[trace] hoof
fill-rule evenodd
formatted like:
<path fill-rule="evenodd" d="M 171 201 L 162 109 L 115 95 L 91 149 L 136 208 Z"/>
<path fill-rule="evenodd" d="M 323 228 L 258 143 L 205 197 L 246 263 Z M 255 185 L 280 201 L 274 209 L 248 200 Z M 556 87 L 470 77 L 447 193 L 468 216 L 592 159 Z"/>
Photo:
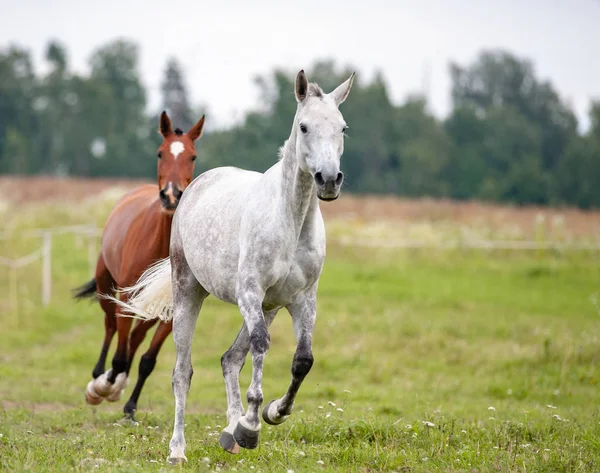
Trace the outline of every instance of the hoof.
<path fill-rule="evenodd" d="M 179 465 L 184 464 L 187 462 L 187 458 L 185 456 L 183 457 L 170 457 L 167 459 L 167 463 L 168 463 L 175 466 L 175 465 Z"/>
<path fill-rule="evenodd" d="M 240 447 L 247 449 L 255 449 L 258 444 L 260 430 L 253 431 L 243 426 L 241 422 L 238 422 L 233 434 L 234 439 Z"/>
<path fill-rule="evenodd" d="M 124 390 L 117 390 L 117 391 L 113 393 L 106 397 L 107 401 L 111 402 L 115 402 L 119 400 L 120 400 L 122 393 L 123 395 Z"/>
<path fill-rule="evenodd" d="M 265 422 L 270 425 L 279 425 L 287 420 L 288 415 L 282 416 L 277 416 L 275 400 L 272 400 L 265 406 L 262 412 L 262 417 Z"/>
<path fill-rule="evenodd" d="M 128 404 L 125 405 L 124 410 L 124 417 L 133 420 L 131 421 L 135 421 L 134 416 L 136 411 L 136 407 L 128 403 Z"/>
<path fill-rule="evenodd" d="M 100 376 L 93 381 L 94 385 L 94 389 L 99 396 L 105 397 L 109 396 L 112 392 L 113 388 L 113 384 L 108 382 L 108 378 L 112 370 L 110 370 Z"/>
<path fill-rule="evenodd" d="M 94 388 L 94 381 L 90 381 L 87 386 L 85 392 L 86 402 L 91 405 L 99 405 L 103 400 L 103 398 L 97 393 L 96 392 Z"/>
<path fill-rule="evenodd" d="M 235 440 L 232 434 L 226 431 L 223 431 L 220 437 L 219 442 L 222 448 L 226 451 L 232 454 L 238 454 L 240 450 L 240 446 Z"/>

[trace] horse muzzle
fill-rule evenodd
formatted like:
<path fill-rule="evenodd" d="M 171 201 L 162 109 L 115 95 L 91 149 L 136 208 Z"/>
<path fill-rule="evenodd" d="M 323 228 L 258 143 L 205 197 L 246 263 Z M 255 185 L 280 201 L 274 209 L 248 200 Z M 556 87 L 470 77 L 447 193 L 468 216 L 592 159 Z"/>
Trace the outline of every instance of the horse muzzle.
<path fill-rule="evenodd" d="M 171 182 L 169 182 L 164 188 L 160 190 L 159 194 L 159 198 L 162 206 L 164 210 L 170 213 L 174 212 L 176 209 L 183 193 L 178 187 Z"/>
<path fill-rule="evenodd" d="M 338 199 L 344 176 L 342 172 L 337 172 L 337 174 L 326 174 L 318 171 L 314 176 L 317 189 L 317 195 L 320 200 L 327 201 L 332 201 Z"/>

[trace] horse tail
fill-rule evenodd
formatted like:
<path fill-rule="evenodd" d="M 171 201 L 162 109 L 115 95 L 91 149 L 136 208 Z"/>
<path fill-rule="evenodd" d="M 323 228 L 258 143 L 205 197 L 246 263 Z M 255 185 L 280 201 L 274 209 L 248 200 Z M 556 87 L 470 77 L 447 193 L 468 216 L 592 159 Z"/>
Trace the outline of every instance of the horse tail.
<path fill-rule="evenodd" d="M 73 290 L 73 298 L 78 299 L 91 298 L 96 297 L 97 283 L 95 278 L 74 289 Z"/>
<path fill-rule="evenodd" d="M 120 315 L 133 314 L 132 317 L 147 320 L 159 319 L 166 322 L 172 319 L 173 296 L 171 282 L 171 262 L 169 257 L 158 261 L 146 269 L 135 284 L 129 287 L 119 289 L 121 296 L 127 296 L 120 299 L 110 296 L 104 296 L 114 301 L 122 309 Z"/>

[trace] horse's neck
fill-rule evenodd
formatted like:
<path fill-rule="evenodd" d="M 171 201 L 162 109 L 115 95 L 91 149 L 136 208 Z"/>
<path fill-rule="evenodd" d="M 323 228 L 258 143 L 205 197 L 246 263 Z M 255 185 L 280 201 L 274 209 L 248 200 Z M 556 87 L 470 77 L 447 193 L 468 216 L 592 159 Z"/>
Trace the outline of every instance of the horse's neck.
<path fill-rule="evenodd" d="M 163 212 L 161 208 L 160 201 L 157 205 L 153 205 L 149 210 L 153 222 L 154 230 L 152 238 L 152 246 L 161 253 L 166 253 L 168 256 L 171 230 L 173 216 Z"/>
<path fill-rule="evenodd" d="M 296 231 L 299 236 L 306 220 L 311 218 L 318 206 L 316 194 L 316 189 L 313 177 L 308 173 L 302 171 L 299 166 L 296 157 L 295 149 L 296 143 L 295 126 L 289 138 L 285 143 L 282 151 L 281 166 L 283 190 L 282 188 L 282 195 L 288 215 L 293 216 Z"/>

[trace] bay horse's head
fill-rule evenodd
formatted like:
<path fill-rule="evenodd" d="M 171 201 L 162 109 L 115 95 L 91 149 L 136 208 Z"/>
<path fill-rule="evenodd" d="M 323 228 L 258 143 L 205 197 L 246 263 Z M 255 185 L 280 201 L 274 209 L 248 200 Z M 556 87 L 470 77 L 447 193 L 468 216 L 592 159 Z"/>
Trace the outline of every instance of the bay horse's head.
<path fill-rule="evenodd" d="M 159 196 L 163 211 L 169 214 L 173 214 L 185 189 L 193 179 L 195 162 L 197 155 L 194 143 L 202 134 L 205 119 L 204 115 L 186 134 L 178 128 L 173 131 L 171 127 L 171 122 L 165 110 L 160 115 L 160 132 L 164 139 L 158 150 L 158 176 Z"/>

